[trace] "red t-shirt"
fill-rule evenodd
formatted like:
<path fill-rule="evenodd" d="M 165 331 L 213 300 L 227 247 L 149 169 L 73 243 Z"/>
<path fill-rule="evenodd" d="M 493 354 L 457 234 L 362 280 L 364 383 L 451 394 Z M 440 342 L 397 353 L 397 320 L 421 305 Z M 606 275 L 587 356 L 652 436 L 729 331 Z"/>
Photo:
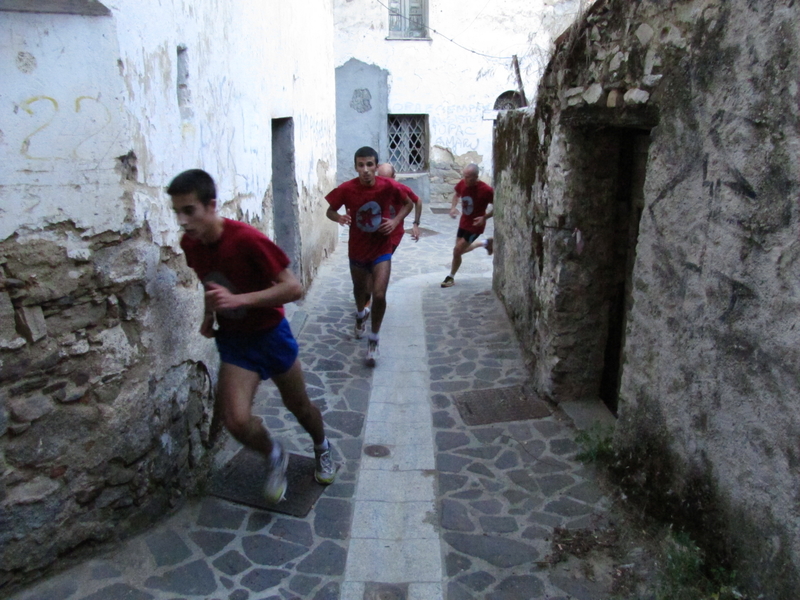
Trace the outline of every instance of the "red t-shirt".
<path fill-rule="evenodd" d="M 470 232 L 481 234 L 485 228 L 485 221 L 483 226 L 475 226 L 473 223 L 474 219 L 486 215 L 486 210 L 488 205 L 493 203 L 493 190 L 490 186 L 480 180 L 473 186 L 467 187 L 463 179 L 455 187 L 455 193 L 461 198 L 462 210 L 462 215 L 458 227 Z"/>
<path fill-rule="evenodd" d="M 388 179 L 391 181 L 400 189 L 402 193 L 415 203 L 419 203 L 419 197 L 407 186 L 392 179 Z M 390 237 L 393 246 L 398 246 L 400 243 L 404 235 L 404 219 L 393 232 Z M 404 206 L 404 202 L 392 202 L 390 209 L 390 218 L 394 218 L 399 210 Z"/>
<path fill-rule="evenodd" d="M 380 177 L 375 177 L 375 185 L 369 187 L 361 184 L 358 178 L 345 182 L 330 192 L 325 198 L 335 212 L 344 205 L 350 213 L 351 219 L 348 256 L 351 260 L 367 263 L 375 260 L 380 256 L 392 253 L 391 237 L 376 231 L 383 221 L 390 218 L 390 207 L 393 201 L 403 202 L 403 194 L 390 180 Z"/>
<path fill-rule="evenodd" d="M 254 292 L 266 289 L 273 285 L 278 274 L 287 268 L 290 262 L 285 253 L 262 233 L 250 225 L 225 218 L 221 238 L 215 242 L 207 245 L 186 235 L 181 238 L 180 244 L 185 253 L 188 266 L 194 270 L 203 284 L 216 283 L 225 287 L 235 294 Z M 273 328 L 284 318 L 284 308 L 280 307 L 243 308 L 216 312 L 221 332 L 251 332 Z"/>

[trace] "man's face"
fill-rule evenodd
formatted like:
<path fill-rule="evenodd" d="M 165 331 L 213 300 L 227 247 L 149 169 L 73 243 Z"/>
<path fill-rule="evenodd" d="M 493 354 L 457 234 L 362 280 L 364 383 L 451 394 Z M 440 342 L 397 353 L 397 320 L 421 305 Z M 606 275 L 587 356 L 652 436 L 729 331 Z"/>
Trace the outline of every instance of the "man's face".
<path fill-rule="evenodd" d="M 379 166 L 376 171 L 378 176 L 388 178 L 394 178 L 394 174 L 392 166 L 388 163 L 384 163 Z"/>
<path fill-rule="evenodd" d="M 362 185 L 369 186 L 373 186 L 375 182 L 377 163 L 376 157 L 357 157 L 355 160 L 355 165 L 359 180 Z"/>
<path fill-rule="evenodd" d="M 478 174 L 475 170 L 471 169 L 465 169 L 462 173 L 463 179 L 465 183 L 468 187 L 476 184 L 478 180 Z"/>
<path fill-rule="evenodd" d="M 198 198 L 196 192 L 185 194 L 172 195 L 172 205 L 177 217 L 180 226 L 190 238 L 196 239 L 202 242 L 209 242 L 216 222 L 216 201 L 212 200 L 208 205 L 204 205 Z"/>

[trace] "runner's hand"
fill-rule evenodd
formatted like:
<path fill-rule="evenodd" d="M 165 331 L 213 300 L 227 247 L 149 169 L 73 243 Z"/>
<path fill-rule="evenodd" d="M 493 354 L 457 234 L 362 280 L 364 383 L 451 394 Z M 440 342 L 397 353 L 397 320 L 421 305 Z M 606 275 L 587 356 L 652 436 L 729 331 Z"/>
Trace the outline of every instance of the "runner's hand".
<path fill-rule="evenodd" d="M 457 208 L 456 207 L 452 207 L 449 213 L 450 217 L 455 219 L 458 216 L 459 212 Z"/>
<path fill-rule="evenodd" d="M 480 216 L 482 217 L 478 217 L 473 220 L 473 225 L 477 227 L 483 226 L 486 222 L 486 217 L 484 216 Z"/>
<path fill-rule="evenodd" d="M 214 314 L 212 313 L 204 316 L 204 318 L 201 324 L 200 331 L 201 335 L 207 338 L 211 338 L 215 337 L 215 333 L 214 326 L 215 321 Z"/>
<path fill-rule="evenodd" d="M 394 230 L 397 227 L 398 223 L 396 219 L 386 219 L 384 218 L 381 224 L 378 229 L 379 232 L 385 235 L 390 235 Z"/>
<path fill-rule="evenodd" d="M 419 226 L 415 223 L 412 227 L 412 231 L 411 235 L 412 239 L 416 242 L 418 242 L 420 238 Z"/>
<path fill-rule="evenodd" d="M 207 310 L 216 311 L 235 309 L 242 307 L 243 304 L 237 295 L 233 294 L 225 287 L 215 283 L 206 283 L 205 302 Z"/>

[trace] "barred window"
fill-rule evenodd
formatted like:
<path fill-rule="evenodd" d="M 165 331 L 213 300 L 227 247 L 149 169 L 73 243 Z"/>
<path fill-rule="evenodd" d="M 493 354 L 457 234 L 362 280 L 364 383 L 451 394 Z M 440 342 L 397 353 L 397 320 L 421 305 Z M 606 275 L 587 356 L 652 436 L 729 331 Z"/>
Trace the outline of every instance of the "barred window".
<path fill-rule="evenodd" d="M 389 38 L 409 39 L 428 39 L 428 13 L 427 0 L 389 0 Z"/>
<path fill-rule="evenodd" d="M 397 172 L 406 173 L 423 172 L 427 170 L 428 154 L 428 138 L 427 115 L 413 114 L 415 115 L 389 115 L 388 122 L 389 160 Z"/>

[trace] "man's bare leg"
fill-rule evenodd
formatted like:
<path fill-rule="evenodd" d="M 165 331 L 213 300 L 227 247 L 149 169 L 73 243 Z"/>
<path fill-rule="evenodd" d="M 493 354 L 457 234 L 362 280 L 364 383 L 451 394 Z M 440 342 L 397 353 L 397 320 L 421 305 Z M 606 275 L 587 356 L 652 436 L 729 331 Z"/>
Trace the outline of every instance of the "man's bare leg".
<path fill-rule="evenodd" d="M 474 249 L 467 243 L 466 239 L 459 237 L 456 242 L 453 252 L 453 259 L 451 269 L 451 276 L 455 276 L 462 263 L 462 255 Z"/>
<path fill-rule="evenodd" d="M 373 285 L 371 322 L 373 334 L 378 334 L 385 314 L 386 306 L 386 293 L 391 272 L 391 260 L 386 260 L 373 266 L 372 277 Z"/>
<path fill-rule="evenodd" d="M 224 424 L 233 437 L 243 445 L 270 457 L 274 445 L 261 419 L 252 414 L 252 404 L 255 393 L 260 382 L 259 374 L 223 361 L 220 367 L 218 387 L 217 391 L 221 407 Z"/>
<path fill-rule="evenodd" d="M 321 412 L 315 405 L 311 403 L 306 391 L 301 364 L 298 358 L 289 370 L 272 378 L 280 392 L 282 400 L 287 409 L 296 417 L 299 423 L 310 435 L 315 445 L 321 445 L 325 440 L 324 427 Z"/>
<path fill-rule="evenodd" d="M 353 286 L 353 293 L 358 313 L 361 313 L 364 309 L 370 293 L 370 273 L 366 270 L 351 265 L 350 269 Z"/>

